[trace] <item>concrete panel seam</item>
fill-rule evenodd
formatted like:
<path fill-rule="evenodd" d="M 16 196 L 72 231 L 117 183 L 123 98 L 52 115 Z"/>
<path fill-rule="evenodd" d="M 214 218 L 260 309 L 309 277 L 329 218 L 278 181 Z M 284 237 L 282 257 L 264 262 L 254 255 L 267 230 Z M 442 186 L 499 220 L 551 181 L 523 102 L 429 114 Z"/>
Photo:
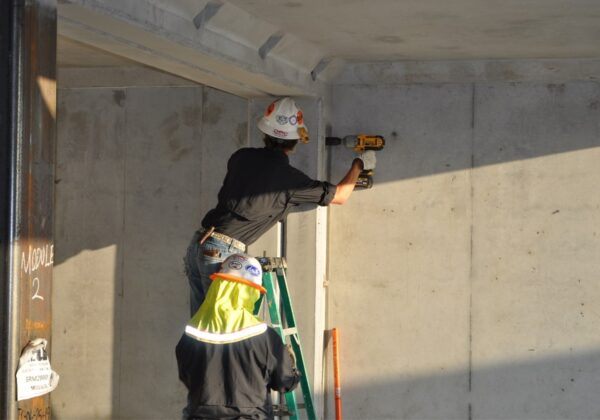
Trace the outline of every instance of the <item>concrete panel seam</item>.
<path fill-rule="evenodd" d="M 121 262 L 117 265 L 121 273 L 116 273 L 116 279 L 119 286 L 115 304 L 115 312 L 119 312 L 118 321 L 118 329 L 117 333 L 118 339 L 113 345 L 117 353 L 116 358 L 116 373 L 117 379 L 114 385 L 113 398 L 116 398 L 115 405 L 117 417 L 119 417 L 122 411 L 121 406 L 122 362 L 122 350 L 121 346 L 123 335 L 123 326 L 122 307 L 124 299 L 125 280 L 124 275 L 126 269 L 125 265 L 125 248 L 122 241 L 118 249 L 118 257 Z M 128 142 L 128 137 L 127 133 L 128 127 L 128 108 L 127 104 L 128 90 L 124 88 L 125 99 L 125 103 L 123 107 L 123 127 L 125 131 L 123 140 L 123 166 L 122 170 L 123 176 L 123 181 L 122 185 L 123 191 L 122 218 L 122 238 L 126 238 L 127 222 L 127 162 L 128 152 L 127 148 Z"/>

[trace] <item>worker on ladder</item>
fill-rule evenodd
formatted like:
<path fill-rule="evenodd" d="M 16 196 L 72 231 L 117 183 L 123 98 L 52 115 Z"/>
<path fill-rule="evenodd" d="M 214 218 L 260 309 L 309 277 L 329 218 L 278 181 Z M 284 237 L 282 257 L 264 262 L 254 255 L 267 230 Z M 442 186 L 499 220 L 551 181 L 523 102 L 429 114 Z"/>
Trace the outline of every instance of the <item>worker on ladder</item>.
<path fill-rule="evenodd" d="M 194 234 L 184 259 L 186 271 L 191 289 L 191 314 L 195 313 L 202 302 L 210 283 L 209 276 L 218 270 L 221 262 L 229 255 L 246 251 L 246 247 L 255 241 L 276 223 L 284 219 L 292 207 L 306 203 L 324 206 L 331 204 L 344 204 L 351 194 L 362 170 L 375 168 L 375 152 L 366 152 L 354 159 L 349 170 L 336 186 L 328 182 L 314 180 L 290 165 L 288 156 L 294 149 L 299 140 L 304 143 L 308 142 L 308 133 L 302 113 L 292 98 L 282 98 L 271 103 L 258 123 L 258 127 L 264 134 L 265 148 L 243 148 L 235 152 L 228 161 L 227 172 L 218 196 L 218 204 L 204 216 L 201 228 Z"/>
<path fill-rule="evenodd" d="M 256 259 L 244 254 L 234 254 L 225 260 L 220 271 L 210 276 L 212 281 L 205 299 L 198 311 L 189 322 L 176 348 L 179 376 L 188 389 L 188 403 L 183 412 L 184 419 L 224 419 L 243 418 L 270 419 L 274 417 L 270 391 L 286 392 L 295 388 L 299 380 L 292 353 L 275 330 L 253 314 L 253 309 L 260 296 L 265 290 L 262 286 L 262 267 Z"/>

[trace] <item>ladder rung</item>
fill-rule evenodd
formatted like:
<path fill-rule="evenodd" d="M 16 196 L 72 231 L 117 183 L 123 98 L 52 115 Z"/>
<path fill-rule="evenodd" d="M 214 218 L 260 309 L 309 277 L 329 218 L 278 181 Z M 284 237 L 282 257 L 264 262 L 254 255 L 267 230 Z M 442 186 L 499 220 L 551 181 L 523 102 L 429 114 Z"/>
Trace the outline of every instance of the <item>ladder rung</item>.
<path fill-rule="evenodd" d="M 273 412 L 274 416 L 279 417 L 290 417 L 294 415 L 295 413 L 291 411 L 288 407 L 284 405 L 284 406 L 276 404 L 273 404 Z"/>
<path fill-rule="evenodd" d="M 283 330 L 284 335 L 289 336 L 289 335 L 293 335 L 298 333 L 298 331 L 296 327 L 293 327 L 284 329 Z"/>

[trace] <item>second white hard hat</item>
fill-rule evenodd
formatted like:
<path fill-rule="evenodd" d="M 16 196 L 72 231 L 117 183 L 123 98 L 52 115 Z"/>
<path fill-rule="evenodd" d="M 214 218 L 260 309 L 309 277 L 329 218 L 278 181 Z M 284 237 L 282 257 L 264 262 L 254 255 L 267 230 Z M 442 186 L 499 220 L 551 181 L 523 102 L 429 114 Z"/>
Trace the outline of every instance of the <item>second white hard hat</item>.
<path fill-rule="evenodd" d="M 266 293 L 266 289 L 262 285 L 262 268 L 257 259 L 245 254 L 233 254 L 224 260 L 219 271 L 209 276 L 211 280 L 215 280 L 217 278 L 221 278 L 228 280 L 245 284 L 257 289 L 262 293 Z"/>
<path fill-rule="evenodd" d="M 296 140 L 302 138 L 302 133 L 307 133 L 304 121 L 302 110 L 298 108 L 295 102 L 292 98 L 286 97 L 275 101 L 268 106 L 263 117 L 258 122 L 258 127 L 263 133 L 276 138 L 287 140 Z"/>

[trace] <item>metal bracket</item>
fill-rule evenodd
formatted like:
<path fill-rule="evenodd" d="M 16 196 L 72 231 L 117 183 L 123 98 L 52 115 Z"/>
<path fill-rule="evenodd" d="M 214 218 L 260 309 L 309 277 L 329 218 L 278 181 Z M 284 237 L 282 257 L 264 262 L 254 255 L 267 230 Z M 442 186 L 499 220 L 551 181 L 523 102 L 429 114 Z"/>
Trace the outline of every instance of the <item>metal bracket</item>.
<path fill-rule="evenodd" d="M 287 269 L 287 263 L 284 257 L 259 257 L 258 260 L 261 265 L 263 272 L 268 272 L 273 271 L 279 269 Z"/>

